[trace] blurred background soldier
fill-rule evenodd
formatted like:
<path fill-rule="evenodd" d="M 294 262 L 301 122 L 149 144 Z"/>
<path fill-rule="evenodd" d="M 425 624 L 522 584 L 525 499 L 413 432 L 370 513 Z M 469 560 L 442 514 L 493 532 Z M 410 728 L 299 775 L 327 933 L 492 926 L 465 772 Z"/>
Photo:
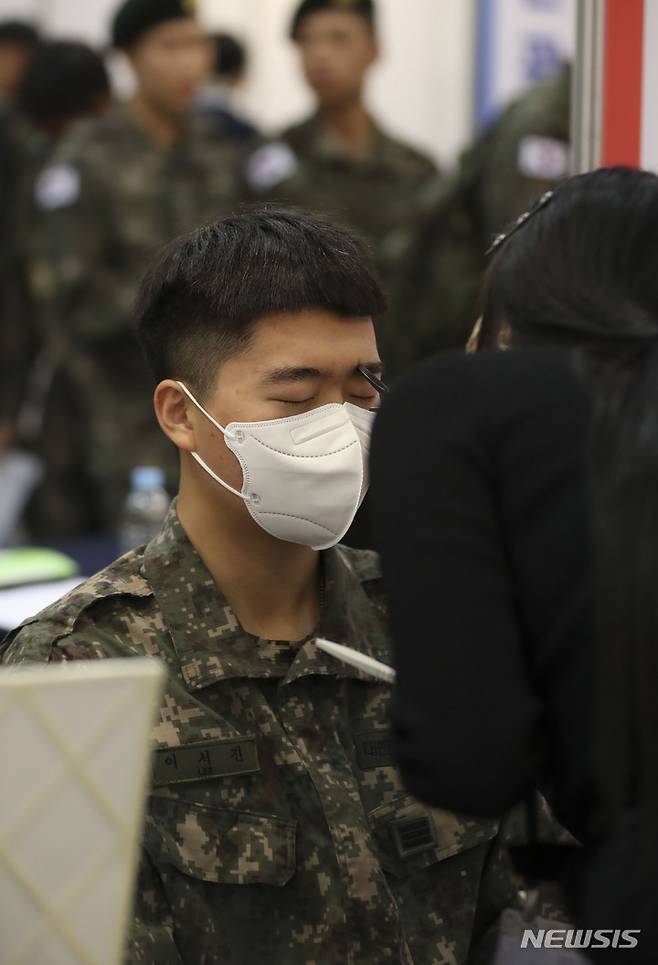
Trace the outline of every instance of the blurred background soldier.
<path fill-rule="evenodd" d="M 29 125 L 28 129 L 34 142 L 40 140 L 44 151 L 51 151 L 75 121 L 105 113 L 111 102 L 110 80 L 102 56 L 85 44 L 70 40 L 42 42 L 37 49 L 16 93 L 16 109 L 21 119 Z"/>
<path fill-rule="evenodd" d="M 48 470 L 43 490 L 52 493 L 47 515 L 57 520 L 58 527 L 66 528 L 73 524 L 82 503 L 78 488 L 82 481 L 75 470 L 80 468 L 80 459 L 74 457 L 79 436 L 71 431 L 72 418 L 78 416 L 69 398 L 70 389 L 60 368 L 64 348 L 61 327 L 54 315 L 39 316 L 31 299 L 29 270 L 47 243 L 35 196 L 35 184 L 61 141 L 77 121 L 103 114 L 111 105 L 110 81 L 101 55 L 78 41 L 43 42 L 38 48 L 16 93 L 15 108 L 17 118 L 15 148 L 19 163 L 8 213 L 5 243 L 7 278 L 2 290 L 3 324 L 0 330 L 0 348 L 5 375 L 2 379 L 2 412 L 9 441 L 37 450 Z M 66 480 L 66 486 L 51 487 L 52 479 Z M 53 502 L 54 492 L 59 494 L 58 503 Z"/>
<path fill-rule="evenodd" d="M 128 487 L 131 470 L 138 465 L 161 466 L 173 488 L 177 472 L 175 451 L 164 444 L 152 411 L 151 381 L 132 332 L 132 305 L 137 283 L 148 259 L 171 238 L 231 209 L 237 197 L 234 156 L 207 122 L 192 111 L 201 85 L 209 75 L 213 49 L 197 20 L 191 0 L 126 0 L 113 18 L 113 46 L 127 54 L 138 84 L 133 100 L 102 118 L 79 125 L 63 140 L 52 163 L 39 175 L 34 192 L 40 214 L 39 247 L 31 250 L 28 271 L 31 294 L 47 329 L 54 326 L 64 337 L 64 368 L 75 396 L 75 430 L 85 461 L 80 469 L 88 491 L 85 516 L 75 527 L 88 532 L 114 530 Z M 46 508 L 40 531 L 48 524 L 57 534 L 58 521 Z M 46 505 L 58 497 L 44 494 Z"/>
<path fill-rule="evenodd" d="M 417 225 L 415 241 L 408 254 L 404 284 L 395 289 L 393 313 L 407 312 L 408 325 L 400 331 L 398 360 L 404 368 L 440 350 L 463 348 L 478 316 L 478 293 L 486 266 L 485 254 L 496 236 L 546 192 L 554 187 L 569 174 L 571 70 L 566 66 L 557 76 L 535 85 L 509 106 L 492 126 L 485 130 L 461 158 L 458 172 L 438 195 L 431 215 Z"/>
<path fill-rule="evenodd" d="M 17 164 L 8 211 L 5 251 L 11 262 L 10 279 L 11 293 L 15 296 L 17 276 L 24 276 L 24 260 L 30 231 L 34 223 L 34 188 L 36 179 L 53 154 L 57 145 L 74 123 L 85 118 L 104 113 L 111 103 L 110 81 L 102 57 L 86 45 L 75 41 L 42 42 L 34 54 L 15 93 L 14 106 L 14 154 Z M 20 313 L 10 312 L 12 319 L 20 318 L 22 323 L 3 326 L 3 334 L 9 334 L 8 329 L 15 329 L 15 335 L 25 337 L 27 327 L 24 323 L 28 306 L 24 304 Z M 20 393 L 12 390 L 11 397 L 15 408 L 19 403 Z"/>
<path fill-rule="evenodd" d="M 387 134 L 370 114 L 364 101 L 367 75 L 379 56 L 375 3 L 371 0 L 304 0 L 294 14 L 290 33 L 299 50 L 305 78 L 317 101 L 317 110 L 310 118 L 285 130 L 280 140 L 258 149 L 248 162 L 247 175 L 250 190 L 258 197 L 268 196 L 331 213 L 360 231 L 372 245 L 389 294 L 395 291 L 413 227 L 435 194 L 439 174 L 433 161 L 415 148 Z M 406 318 L 390 314 L 379 323 L 379 347 L 389 372 L 398 368 L 396 338 Z"/>
<path fill-rule="evenodd" d="M 199 100 L 199 108 L 216 122 L 219 135 L 240 145 L 246 145 L 258 138 L 259 131 L 241 112 L 235 102 L 246 80 L 249 66 L 247 51 L 243 43 L 231 34 L 219 33 L 212 37 L 215 51 L 213 77 L 202 89 Z"/>

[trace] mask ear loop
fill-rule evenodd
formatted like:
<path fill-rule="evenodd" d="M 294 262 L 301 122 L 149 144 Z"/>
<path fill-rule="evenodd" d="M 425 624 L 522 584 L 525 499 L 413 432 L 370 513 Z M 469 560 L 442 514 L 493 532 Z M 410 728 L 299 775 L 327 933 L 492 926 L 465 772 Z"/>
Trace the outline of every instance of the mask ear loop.
<path fill-rule="evenodd" d="M 180 381 L 176 380 L 176 383 L 192 402 L 223 435 L 231 439 L 235 439 L 235 436 L 217 422 L 210 414 L 196 399 L 189 389 Z"/>
<path fill-rule="evenodd" d="M 220 485 L 226 490 L 235 495 L 246 502 L 252 502 L 251 498 L 232 487 L 218 476 L 206 463 L 197 452 L 192 451 L 190 456 Z M 235 439 L 236 436 L 220 425 L 206 410 L 196 399 L 187 387 L 181 382 L 176 379 L 176 383 L 179 387 L 203 415 L 222 433 L 225 438 L 231 439 Z"/>

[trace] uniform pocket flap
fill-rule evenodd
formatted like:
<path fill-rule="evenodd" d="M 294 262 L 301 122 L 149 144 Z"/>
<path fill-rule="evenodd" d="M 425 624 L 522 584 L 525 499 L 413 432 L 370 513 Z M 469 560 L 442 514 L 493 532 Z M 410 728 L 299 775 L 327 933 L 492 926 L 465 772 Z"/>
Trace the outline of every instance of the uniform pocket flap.
<path fill-rule="evenodd" d="M 184 874 L 204 881 L 226 884 L 257 884 L 284 885 L 292 878 L 296 865 L 296 822 L 287 822 L 276 817 L 228 810 L 208 808 L 182 801 L 151 797 L 145 831 L 145 848 L 157 864 L 170 864 Z"/>
<path fill-rule="evenodd" d="M 369 816 L 382 857 L 382 862 L 387 870 L 401 876 L 417 871 L 439 861 L 445 860 L 459 853 L 487 842 L 496 835 L 498 827 L 496 821 L 475 820 L 437 809 L 429 808 L 408 795 L 373 810 Z"/>

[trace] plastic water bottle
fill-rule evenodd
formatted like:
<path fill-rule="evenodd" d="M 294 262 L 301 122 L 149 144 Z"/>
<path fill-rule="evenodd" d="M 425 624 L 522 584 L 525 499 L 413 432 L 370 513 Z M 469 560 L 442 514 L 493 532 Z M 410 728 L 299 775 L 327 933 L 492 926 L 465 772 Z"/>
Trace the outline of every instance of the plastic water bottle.
<path fill-rule="evenodd" d="M 131 472 L 130 491 L 125 502 L 120 522 L 118 535 L 119 549 L 121 554 L 146 544 L 158 535 L 169 508 L 170 498 L 164 487 L 165 478 L 162 469 L 155 467 L 138 467 Z"/>

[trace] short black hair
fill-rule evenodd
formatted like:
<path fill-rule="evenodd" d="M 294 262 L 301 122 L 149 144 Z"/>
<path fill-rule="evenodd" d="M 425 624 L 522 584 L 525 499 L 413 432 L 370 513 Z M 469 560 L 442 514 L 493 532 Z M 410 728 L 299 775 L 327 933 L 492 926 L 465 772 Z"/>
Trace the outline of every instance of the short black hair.
<path fill-rule="evenodd" d="M 43 43 L 38 49 L 19 87 L 16 100 L 18 111 L 36 125 L 58 118 L 71 118 L 84 115 L 93 110 L 101 98 L 110 96 L 110 81 L 104 62 L 101 56 L 85 44 L 67 41 Z"/>
<path fill-rule="evenodd" d="M 255 322 L 275 313 L 298 313 L 308 309 L 324 309 L 345 317 L 378 317 L 386 310 L 386 298 L 367 244 L 350 230 L 315 214 L 295 209 L 262 205 L 241 209 L 232 216 L 200 228 L 172 242 L 159 254 L 142 282 L 136 304 L 139 342 L 158 382 L 172 377 L 187 383 L 202 398 L 212 391 L 220 364 L 247 345 Z"/>
<path fill-rule="evenodd" d="M 240 75 L 245 71 L 248 59 L 245 46 L 235 37 L 227 33 L 218 33 L 212 37 L 216 48 L 215 73 L 218 77 L 232 78 Z"/>
<path fill-rule="evenodd" d="M 17 20 L 9 20 L 0 22 L 0 46 L 21 46 L 30 49 L 36 46 L 40 42 L 40 37 L 38 31 L 32 24 Z"/>
<path fill-rule="evenodd" d="M 291 39 L 296 42 L 298 38 L 299 31 L 304 20 L 309 16 L 316 13 L 329 11 L 350 13 L 361 18 L 367 23 L 371 30 L 375 32 L 377 15 L 374 0 L 301 0 L 292 17 L 289 34 Z"/>
<path fill-rule="evenodd" d="M 115 48 L 122 50 L 128 50 L 153 28 L 165 22 L 181 19 L 197 19 L 196 0 L 124 0 L 114 15 L 111 27 L 112 43 Z"/>

